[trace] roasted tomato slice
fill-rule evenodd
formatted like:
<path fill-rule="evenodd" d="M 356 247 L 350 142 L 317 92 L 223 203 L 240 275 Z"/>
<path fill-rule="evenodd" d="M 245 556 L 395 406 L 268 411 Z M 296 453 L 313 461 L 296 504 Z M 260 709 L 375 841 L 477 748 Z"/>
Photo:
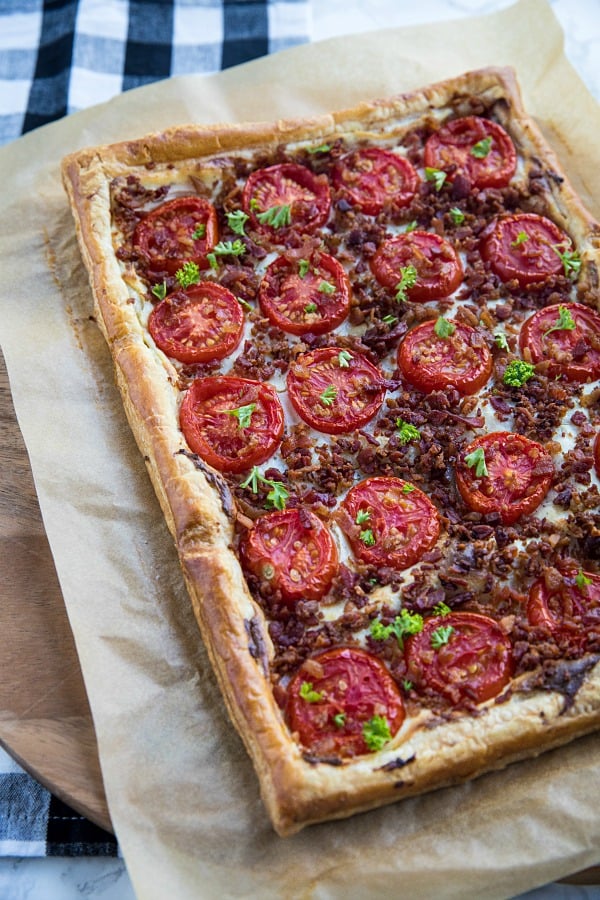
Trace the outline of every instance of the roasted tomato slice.
<path fill-rule="evenodd" d="M 411 384 L 425 393 L 453 387 L 464 395 L 476 393 L 488 380 L 492 372 L 493 364 L 491 354 L 484 340 L 473 327 L 450 320 L 427 321 L 415 327 L 409 332 L 400 345 L 398 353 L 398 365 L 405 379 Z"/>
<path fill-rule="evenodd" d="M 542 445 L 518 434 L 507 432 L 495 432 L 479 437 L 460 453 L 456 469 L 457 486 L 464 501 L 471 509 L 485 514 L 498 513 L 504 524 L 513 524 L 520 516 L 533 512 L 541 503 L 549 490 L 554 474 L 554 469 L 551 457 Z"/>
<path fill-rule="evenodd" d="M 563 264 L 560 254 L 571 245 L 570 239 L 554 222 L 542 216 L 531 213 L 501 216 L 485 232 L 480 245 L 481 255 L 493 272 L 504 282 L 516 280 L 521 287 L 525 287 L 542 282 L 552 276 L 556 276 L 563 272 Z"/>
<path fill-rule="evenodd" d="M 405 715 L 403 701 L 399 690 L 384 664 L 377 658 L 360 648 L 338 647 L 309 657 L 293 677 L 288 687 L 287 716 L 291 731 L 296 733 L 301 744 L 315 756 L 327 757 L 331 756 L 350 757 L 366 754 L 382 748 L 397 732 L 403 723 Z"/>
<path fill-rule="evenodd" d="M 352 207 L 367 215 L 376 216 L 385 208 L 402 208 L 410 203 L 416 191 L 419 179 L 414 167 L 407 159 L 391 151 L 377 148 L 362 148 L 349 153 L 337 162 L 332 171 L 332 181 L 334 186 Z"/>
<path fill-rule="evenodd" d="M 405 298 L 411 301 L 425 302 L 445 297 L 454 292 L 461 283 L 463 273 L 461 263 L 457 253 L 451 244 L 436 234 L 429 232 L 411 231 L 384 240 L 370 260 L 370 267 L 377 281 L 385 287 L 396 292 L 404 283 L 409 284 L 405 291 Z M 407 269 L 409 276 L 407 281 Z"/>
<path fill-rule="evenodd" d="M 343 322 L 349 313 L 351 292 L 348 278 L 342 266 L 336 259 L 325 253 L 314 252 L 309 259 L 280 256 L 269 265 L 260 286 L 259 300 L 262 311 L 274 325 L 286 332 L 296 335 L 311 333 L 319 335 L 330 332 Z"/>
<path fill-rule="evenodd" d="M 168 296 L 153 309 L 148 322 L 148 329 L 157 346 L 168 356 L 184 363 L 191 364 L 223 359 L 234 351 L 239 343 L 243 332 L 244 318 L 240 303 L 230 291 L 216 283 L 206 281 L 185 290 L 178 291 Z"/>
<path fill-rule="evenodd" d="M 334 541 L 328 529 L 316 515 L 306 509 L 293 508 L 283 511 L 272 512 L 259 517 L 245 536 L 240 546 L 241 557 L 245 569 L 269 585 L 273 591 L 279 591 L 283 600 L 289 604 L 301 599 L 318 600 L 326 593 L 338 568 L 338 555 Z"/>
<path fill-rule="evenodd" d="M 584 382 L 600 378 L 600 315 L 589 307 L 576 303 L 566 303 L 549 306 L 536 312 L 526 320 L 521 329 L 519 341 L 522 352 L 527 350 L 533 364 L 547 361 L 547 374 L 551 377 L 561 376 L 570 381 Z"/>
<path fill-rule="evenodd" d="M 133 247 L 143 261 L 151 278 L 157 278 L 165 274 L 174 274 L 187 262 L 195 262 L 201 270 L 209 267 L 206 255 L 214 247 L 218 240 L 218 227 L 216 210 L 210 202 L 199 197 L 187 196 L 173 199 L 151 210 L 137 226 L 133 236 Z"/>
<path fill-rule="evenodd" d="M 496 696 L 510 681 L 514 668 L 511 642 L 497 622 L 487 616 L 465 612 L 457 612 L 442 616 L 435 616 L 426 620 L 422 631 L 407 638 L 405 648 L 405 656 L 407 664 L 407 677 L 418 687 L 432 689 L 457 705 L 466 702 L 482 703 Z"/>
<path fill-rule="evenodd" d="M 382 476 L 365 479 L 352 487 L 342 502 L 339 517 L 339 524 L 346 534 L 354 554 L 359 559 L 368 564 L 404 569 L 416 563 L 437 541 L 440 531 L 440 519 L 436 507 L 422 491 L 399 478 Z"/>
<path fill-rule="evenodd" d="M 592 634 L 597 637 L 600 633 L 600 575 L 569 568 L 562 573 L 562 581 L 549 586 L 544 578 L 536 580 L 530 589 L 527 605 L 527 616 L 530 623 L 550 633 L 557 639 L 583 648 Z"/>
<path fill-rule="evenodd" d="M 249 177 L 243 190 L 243 207 L 253 227 L 266 234 L 277 243 L 284 243 L 291 230 L 309 233 L 324 225 L 330 215 L 331 199 L 327 180 L 315 175 L 307 167 L 294 163 L 283 163 L 256 170 Z"/>
<path fill-rule="evenodd" d="M 439 169 L 447 173 L 449 180 L 453 180 L 459 174 L 467 178 L 472 185 L 478 188 L 500 188 L 508 185 L 516 170 L 517 157 L 513 141 L 503 127 L 493 121 L 475 116 L 468 116 L 451 120 L 429 137 L 425 144 L 424 157 L 424 166 Z"/>
<path fill-rule="evenodd" d="M 267 460 L 276 450 L 282 437 L 284 425 L 284 414 L 275 391 L 270 385 L 255 381 L 231 376 L 214 376 L 194 380 L 184 396 L 180 411 L 180 423 L 182 431 L 191 450 L 216 469 L 223 472 L 240 473 Z"/>
<path fill-rule="evenodd" d="M 376 415 L 383 401 L 385 392 L 380 371 L 361 354 L 334 347 L 329 347 L 307 352 L 298 356 L 289 369 L 287 383 L 289 399 L 299 416 L 316 430 L 328 434 L 341 434 L 363 427 Z"/>

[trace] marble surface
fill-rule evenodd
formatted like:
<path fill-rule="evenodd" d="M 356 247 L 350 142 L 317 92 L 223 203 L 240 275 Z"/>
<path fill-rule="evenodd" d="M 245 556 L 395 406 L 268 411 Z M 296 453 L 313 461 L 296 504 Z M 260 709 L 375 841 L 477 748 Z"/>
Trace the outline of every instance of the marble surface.
<path fill-rule="evenodd" d="M 1 858 L 0 863 L 0 900 L 77 900 L 82 897 L 100 900 L 135 900 L 124 861 L 120 859 L 87 858 L 81 859 L 49 858 Z M 419 4 L 407 0 L 312 0 L 312 39 L 316 41 L 337 36 L 371 30 L 440 21 L 495 12 L 511 5 L 512 0 L 432 0 Z M 600 102 L 600 0 L 549 0 L 565 34 L 566 54 L 582 79 Z M 600 900 L 600 886 L 581 886 L 553 884 L 523 894 L 517 900 Z"/>

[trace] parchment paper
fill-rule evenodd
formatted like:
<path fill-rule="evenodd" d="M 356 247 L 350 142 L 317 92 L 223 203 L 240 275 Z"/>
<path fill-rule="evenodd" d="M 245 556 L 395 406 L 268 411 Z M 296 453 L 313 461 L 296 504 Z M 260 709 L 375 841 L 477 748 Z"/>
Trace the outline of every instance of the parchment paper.
<path fill-rule="evenodd" d="M 19 420 L 29 451 L 40 502 L 77 646 L 95 722 L 109 808 L 137 895 L 144 900 L 251 897 L 269 898 L 506 897 L 597 863 L 600 858 L 599 768 L 600 741 L 596 735 L 461 787 L 444 790 L 337 823 L 315 827 L 284 841 L 274 836 L 262 807 L 252 767 L 224 712 L 182 584 L 171 541 L 121 409 L 106 348 L 90 317 L 91 298 L 58 174 L 61 156 L 79 147 L 133 137 L 177 123 L 251 120 L 324 112 L 393 93 L 487 64 L 511 64 L 517 69 L 527 104 L 555 145 L 577 189 L 597 215 L 600 181 L 599 116 L 597 107 L 562 54 L 562 32 L 544 0 L 523 0 L 506 11 L 478 19 L 342 38 L 289 51 L 212 77 L 184 77 L 138 90 L 39 130 L 0 151 L 4 200 L 0 214 L 1 303 L 0 332 Z"/>

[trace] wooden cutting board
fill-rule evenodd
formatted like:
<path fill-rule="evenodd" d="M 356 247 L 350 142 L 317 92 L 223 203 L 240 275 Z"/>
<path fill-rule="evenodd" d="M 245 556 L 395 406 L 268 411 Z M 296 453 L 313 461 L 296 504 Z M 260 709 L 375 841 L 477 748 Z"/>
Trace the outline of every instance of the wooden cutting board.
<path fill-rule="evenodd" d="M 76 651 L 38 503 L 25 446 L 15 416 L 4 359 L 0 354 L 0 744 L 43 785 L 76 810 L 107 830 L 112 828 L 104 791 L 93 724 Z"/>

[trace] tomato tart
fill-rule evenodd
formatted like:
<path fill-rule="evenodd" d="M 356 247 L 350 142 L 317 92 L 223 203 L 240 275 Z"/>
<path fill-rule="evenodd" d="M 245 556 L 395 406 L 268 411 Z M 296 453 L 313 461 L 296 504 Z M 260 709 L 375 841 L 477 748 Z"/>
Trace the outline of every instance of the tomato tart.
<path fill-rule="evenodd" d="M 429 87 L 330 115 L 268 124 L 184 126 L 129 142 L 79 151 L 63 160 L 63 177 L 94 299 L 95 315 L 109 347 L 123 403 L 177 549 L 185 583 L 228 710 L 255 765 L 266 808 L 279 835 L 462 781 L 564 743 L 600 727 L 600 323 L 598 277 L 600 231 L 562 172 L 559 162 L 524 109 L 514 74 L 507 69 L 482 69 Z"/>

